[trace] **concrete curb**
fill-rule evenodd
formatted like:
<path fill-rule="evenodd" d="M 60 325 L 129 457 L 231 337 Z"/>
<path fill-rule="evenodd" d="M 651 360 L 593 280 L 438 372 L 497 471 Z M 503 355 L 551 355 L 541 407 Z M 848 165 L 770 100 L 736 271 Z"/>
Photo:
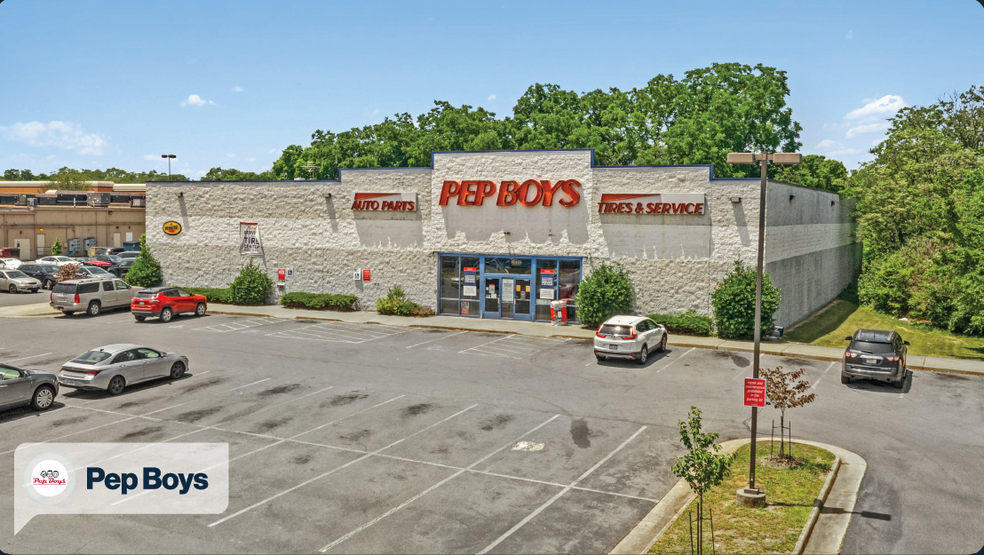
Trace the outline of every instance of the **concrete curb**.
<path fill-rule="evenodd" d="M 680 479 L 635 528 L 626 535 L 609 553 L 615 555 L 643 554 L 648 552 L 696 497 L 684 480 Z M 832 449 L 843 450 L 831 445 L 805 440 L 796 439 L 795 443 L 807 444 L 825 449 L 836 455 L 830 471 L 809 515 L 808 519 L 793 551 L 794 555 L 801 555 L 809 541 L 819 519 L 820 512 L 828 497 L 838 474 L 842 458 Z M 722 454 L 730 454 L 742 446 L 750 443 L 750 438 L 730 440 L 720 443 Z"/>
<path fill-rule="evenodd" d="M 807 543 L 819 517 L 820 511 L 827 499 L 840 467 L 841 461 L 840 457 L 835 454 L 835 458 L 831 469 L 818 497 L 815 501 L 807 522 L 793 550 L 793 554 L 797 555 L 801 555 Z"/>

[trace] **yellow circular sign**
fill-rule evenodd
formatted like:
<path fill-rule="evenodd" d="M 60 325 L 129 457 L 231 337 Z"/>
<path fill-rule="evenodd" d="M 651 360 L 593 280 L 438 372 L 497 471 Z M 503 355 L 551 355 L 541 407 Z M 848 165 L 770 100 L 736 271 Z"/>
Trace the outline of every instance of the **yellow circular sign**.
<path fill-rule="evenodd" d="M 180 233 L 182 228 L 179 222 L 173 221 L 168 221 L 163 224 L 162 228 L 164 233 L 170 235 L 176 235 Z"/>

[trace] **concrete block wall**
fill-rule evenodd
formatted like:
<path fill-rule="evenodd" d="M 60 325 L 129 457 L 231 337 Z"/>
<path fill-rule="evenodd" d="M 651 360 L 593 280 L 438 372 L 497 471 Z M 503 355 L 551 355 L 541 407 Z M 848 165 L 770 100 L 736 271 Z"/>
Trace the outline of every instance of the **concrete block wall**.
<path fill-rule="evenodd" d="M 757 244 L 758 180 L 712 180 L 710 167 L 593 167 L 590 150 L 474 153 L 435 153 L 433 168 L 343 170 L 339 181 L 180 183 L 147 183 L 147 240 L 164 268 L 166 282 L 174 285 L 224 287 L 233 280 L 241 265 L 251 258 L 274 278 L 279 267 L 295 270 L 284 290 L 357 294 L 362 308 L 370 308 L 393 285 L 399 285 L 415 303 L 436 308 L 438 252 L 459 253 L 582 257 L 584 274 L 606 261 L 619 261 L 631 271 L 637 313 L 695 311 L 711 315 L 710 294 L 737 258 L 754 265 Z M 771 212 L 780 200 L 790 204 L 784 183 L 770 190 L 770 224 L 777 222 L 784 232 L 767 235 L 767 252 L 775 280 L 789 290 L 780 313 L 794 317 L 823 298 L 842 281 L 841 254 L 814 255 L 816 251 L 843 246 L 851 231 L 847 207 L 821 217 L 805 204 L 809 189 L 791 204 L 797 209 Z M 491 197 L 481 206 L 439 205 L 444 180 L 509 180 L 578 180 L 580 202 L 574 206 L 497 206 Z M 604 193 L 697 193 L 705 196 L 704 215 L 598 214 L 598 202 Z M 355 192 L 416 192 L 417 211 L 386 214 L 351 210 Z M 238 254 L 240 221 L 258 222 L 264 254 L 254 258 Z M 815 285 L 796 281 L 795 257 L 828 270 Z M 162 223 L 176 219 L 184 228 L 176 237 L 161 233 Z M 353 280 L 354 269 L 371 268 L 371 282 Z M 826 284 L 828 273 L 838 284 Z"/>

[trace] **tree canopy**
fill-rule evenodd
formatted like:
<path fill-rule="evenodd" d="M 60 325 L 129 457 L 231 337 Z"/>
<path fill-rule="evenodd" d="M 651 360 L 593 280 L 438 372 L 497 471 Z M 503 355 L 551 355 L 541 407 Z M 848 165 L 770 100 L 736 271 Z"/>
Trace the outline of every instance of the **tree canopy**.
<path fill-rule="evenodd" d="M 58 184 L 58 188 L 75 190 L 83 188 L 86 181 L 112 181 L 116 183 L 142 183 L 148 181 L 165 181 L 169 179 L 168 173 L 159 173 L 153 170 L 149 172 L 130 172 L 117 168 L 109 168 L 105 170 L 91 170 L 85 169 L 77 170 L 66 167 L 62 167 L 56 172 L 49 174 L 35 174 L 30 170 L 6 169 L 3 174 L 3 181 L 51 181 Z M 188 181 L 187 177 L 181 174 L 172 174 L 170 179 L 176 181 Z"/>

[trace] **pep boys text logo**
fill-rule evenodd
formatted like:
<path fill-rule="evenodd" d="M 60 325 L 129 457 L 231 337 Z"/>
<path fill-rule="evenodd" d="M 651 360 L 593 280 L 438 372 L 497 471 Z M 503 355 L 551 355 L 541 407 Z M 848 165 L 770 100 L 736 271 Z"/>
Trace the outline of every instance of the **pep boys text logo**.
<path fill-rule="evenodd" d="M 115 490 L 119 489 L 122 495 L 126 495 L 130 490 L 142 489 L 147 490 L 157 490 L 163 487 L 166 490 L 177 490 L 180 495 L 186 495 L 191 489 L 204 490 L 208 488 L 208 475 L 202 472 L 196 473 L 167 473 L 162 475 L 162 471 L 155 467 L 144 467 L 142 474 L 143 479 L 142 486 L 137 473 L 107 473 L 101 468 L 90 466 L 87 470 L 87 480 L 86 489 L 91 490 L 100 483 L 109 490 Z"/>
<path fill-rule="evenodd" d="M 548 180 L 528 179 L 521 184 L 517 181 L 502 181 L 498 184 L 492 181 L 467 180 L 463 181 L 444 181 L 439 204 L 446 207 L 452 197 L 456 197 L 458 206 L 481 206 L 486 198 L 496 196 L 496 206 L 512 206 L 518 203 L 526 207 L 539 206 L 552 206 L 557 192 L 562 195 L 558 201 L 561 206 L 569 208 L 577 205 L 581 199 L 577 188 L 582 186 L 577 180 L 561 180 L 554 183 Z"/>
<path fill-rule="evenodd" d="M 28 492 L 35 501 L 47 505 L 57 504 L 68 498 L 74 489 L 73 467 L 65 457 L 57 453 L 48 452 L 35 457 L 26 467 L 24 477 L 24 484 Z"/>

